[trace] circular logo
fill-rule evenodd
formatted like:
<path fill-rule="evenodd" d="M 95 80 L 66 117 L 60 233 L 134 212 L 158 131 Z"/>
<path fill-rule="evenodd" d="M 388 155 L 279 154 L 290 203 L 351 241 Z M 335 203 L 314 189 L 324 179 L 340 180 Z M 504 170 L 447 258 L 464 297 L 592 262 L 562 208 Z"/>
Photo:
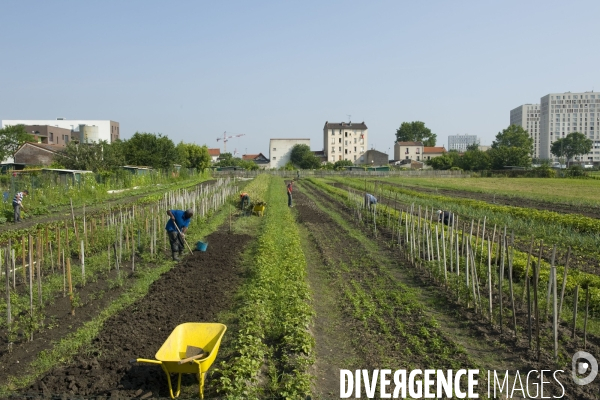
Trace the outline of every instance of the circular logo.
<path fill-rule="evenodd" d="M 586 385 L 592 382 L 596 377 L 598 373 L 598 364 L 596 359 L 589 353 L 582 351 L 578 351 L 573 355 L 572 362 L 572 376 L 575 384 L 580 385 Z M 591 372 L 587 377 L 583 378 L 579 378 L 578 376 L 586 372 L 591 366 Z"/>

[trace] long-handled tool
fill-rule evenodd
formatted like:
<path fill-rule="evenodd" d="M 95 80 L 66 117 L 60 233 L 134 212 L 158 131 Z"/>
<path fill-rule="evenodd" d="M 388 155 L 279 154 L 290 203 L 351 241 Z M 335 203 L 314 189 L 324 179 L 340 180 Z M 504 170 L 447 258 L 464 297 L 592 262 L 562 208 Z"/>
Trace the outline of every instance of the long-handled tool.
<path fill-rule="evenodd" d="M 191 248 L 183 236 L 183 235 L 177 224 L 175 220 L 173 218 L 173 222 L 179 234 L 179 238 L 183 240 L 184 244 L 185 243 L 191 254 L 193 254 L 193 252 Z"/>
<path fill-rule="evenodd" d="M 186 358 L 179 361 L 178 363 L 179 365 L 184 364 L 193 360 L 199 359 L 208 356 L 208 353 L 203 350 L 202 348 L 188 345 L 186 351 Z"/>

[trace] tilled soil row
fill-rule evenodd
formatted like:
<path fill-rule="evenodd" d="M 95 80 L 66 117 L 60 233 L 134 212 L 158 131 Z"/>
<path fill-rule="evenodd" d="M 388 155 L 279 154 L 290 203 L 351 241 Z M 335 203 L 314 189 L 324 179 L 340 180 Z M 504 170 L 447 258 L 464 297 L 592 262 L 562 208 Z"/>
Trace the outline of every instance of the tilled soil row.
<path fill-rule="evenodd" d="M 501 334 L 497 326 L 491 326 L 488 320 L 481 315 L 474 313 L 472 309 L 467 309 L 462 306 L 454 307 L 452 312 L 469 322 L 469 328 L 473 330 L 473 336 L 489 342 L 501 342 L 506 344 L 506 354 L 514 354 L 520 361 L 522 370 L 556 370 L 556 364 L 548 350 L 552 349 L 551 339 L 548 335 L 551 325 L 547 323 L 541 323 L 540 330 L 547 333 L 542 335 L 542 340 L 547 351 L 542 352 L 541 360 L 537 362 L 537 354 L 534 350 L 529 348 L 526 335 L 527 319 L 527 310 L 517 309 L 517 324 L 519 328 L 524 327 L 516 340 L 513 331 L 505 328 Z M 597 394 L 600 387 L 600 382 L 595 382 L 586 386 L 579 386 L 574 384 L 570 377 L 570 368 L 562 376 L 561 382 L 564 386 L 569 398 L 586 399 L 597 399 Z M 322 202 L 344 214 L 349 218 L 354 218 L 352 211 L 344 204 L 333 198 L 328 194 L 315 187 L 314 192 Z M 580 346 L 581 338 L 577 342 L 570 340 L 570 328 L 564 325 L 559 327 L 559 342 L 570 355 L 582 349 Z M 378 229 L 384 234 L 374 238 L 370 229 L 366 232 L 372 239 L 387 242 L 394 235 L 379 225 Z M 426 285 L 432 290 L 443 290 L 433 282 L 428 282 L 424 274 L 413 274 L 414 278 L 420 280 L 422 285 Z M 587 351 L 597 355 L 600 348 L 595 342 L 596 338 L 591 338 L 594 343 L 590 343 L 589 335 Z M 554 385 L 553 392 L 557 396 L 561 394 L 562 389 Z M 503 296 L 504 305 L 510 304 L 508 296 Z M 498 297 L 494 295 L 494 304 L 498 304 Z M 448 304 L 454 303 L 453 299 L 449 296 Z M 508 370 L 513 370 L 518 366 L 513 364 Z M 487 295 L 482 291 L 481 296 Z M 511 323 L 505 320 L 505 324 Z"/>
<path fill-rule="evenodd" d="M 28 388 L 23 394 L 48 396 L 59 395 L 70 397 L 77 396 L 107 396 L 127 398 L 138 397 L 169 397 L 165 373 L 157 366 L 130 365 L 129 360 L 137 358 L 152 358 L 176 325 L 187 322 L 215 322 L 218 314 L 232 307 L 234 296 L 242 280 L 242 270 L 239 266 L 241 253 L 252 238 L 248 235 L 229 234 L 221 230 L 208 236 L 209 247 L 206 252 L 195 252 L 187 257 L 153 284 L 146 296 L 106 322 L 100 333 L 85 354 L 77 357 L 68 365 L 56 367 Z M 185 378 L 184 384 L 194 382 L 195 377 Z"/>
<path fill-rule="evenodd" d="M 25 371 L 30 363 L 36 358 L 38 353 L 51 347 L 54 341 L 58 341 L 67 334 L 80 327 L 86 322 L 94 318 L 109 304 L 124 291 L 124 287 L 111 287 L 110 279 L 116 279 L 118 273 L 114 270 L 94 282 L 90 282 L 84 287 L 79 286 L 74 289 L 83 304 L 75 309 L 75 315 L 71 315 L 71 304 L 68 295 L 64 297 L 60 293 L 49 305 L 44 308 L 44 326 L 33 334 L 34 341 L 29 341 L 22 334 L 13 345 L 10 353 L 8 349 L 8 332 L 4 331 L 0 333 L 0 383 L 5 383 L 9 376 L 17 376 Z M 122 276 L 127 279 L 126 285 L 128 285 L 135 279 L 134 275 L 123 271 Z M 123 264 L 124 271 L 128 271 L 127 265 Z"/>

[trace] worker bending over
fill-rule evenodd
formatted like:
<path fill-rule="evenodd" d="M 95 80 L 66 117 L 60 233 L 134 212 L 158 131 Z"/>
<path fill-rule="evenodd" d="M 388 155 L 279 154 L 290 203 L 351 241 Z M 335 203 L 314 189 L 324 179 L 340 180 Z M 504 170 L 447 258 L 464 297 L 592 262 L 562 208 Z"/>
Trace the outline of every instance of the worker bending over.
<path fill-rule="evenodd" d="M 178 261 L 184 249 L 185 243 L 185 235 L 194 213 L 192 209 L 185 210 L 187 211 L 177 210 L 168 210 L 167 214 L 170 218 L 165 227 L 168 234 L 171 247 L 173 260 Z"/>
<path fill-rule="evenodd" d="M 292 201 L 293 181 L 294 183 L 293 179 L 287 186 L 288 204 L 289 207 L 293 207 L 292 202 Z"/>
<path fill-rule="evenodd" d="M 23 198 L 29 194 L 28 190 L 24 190 L 24 191 L 16 193 L 12 203 L 14 211 L 14 223 L 18 223 L 22 222 L 20 217 L 21 213 L 20 214 L 21 208 L 24 212 L 25 210 L 22 204 Z"/>
<path fill-rule="evenodd" d="M 368 193 L 366 193 L 365 196 L 365 207 L 370 209 L 369 210 L 373 209 L 372 208 L 372 205 L 376 205 L 377 203 L 377 201 L 376 197 Z"/>
<path fill-rule="evenodd" d="M 453 214 L 448 211 L 446 211 L 438 210 L 438 221 L 442 222 L 446 225 L 452 225 L 454 216 L 453 215 Z"/>
<path fill-rule="evenodd" d="M 240 207 L 242 210 L 249 205 L 250 200 L 249 196 L 246 192 L 242 192 L 240 195 Z"/>

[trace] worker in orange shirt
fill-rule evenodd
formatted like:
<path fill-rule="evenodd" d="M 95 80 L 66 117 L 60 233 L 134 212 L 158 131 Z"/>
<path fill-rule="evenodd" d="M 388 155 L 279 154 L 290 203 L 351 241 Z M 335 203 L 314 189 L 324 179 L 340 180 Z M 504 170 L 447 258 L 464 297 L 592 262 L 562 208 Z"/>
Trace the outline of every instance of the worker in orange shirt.
<path fill-rule="evenodd" d="M 244 192 L 241 192 L 240 197 L 240 207 L 242 210 L 249 205 L 250 199 L 248 193 Z"/>

